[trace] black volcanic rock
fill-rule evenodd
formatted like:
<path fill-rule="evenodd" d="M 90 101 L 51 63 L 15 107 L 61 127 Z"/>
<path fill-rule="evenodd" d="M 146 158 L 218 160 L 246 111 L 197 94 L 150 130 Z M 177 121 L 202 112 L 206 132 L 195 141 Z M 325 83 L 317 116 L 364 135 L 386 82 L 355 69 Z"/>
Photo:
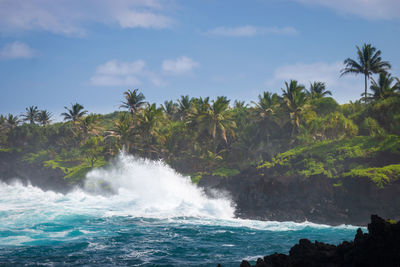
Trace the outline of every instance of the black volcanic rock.
<path fill-rule="evenodd" d="M 211 195 L 214 189 L 220 190 L 228 193 L 236 205 L 236 217 L 258 220 L 302 222 L 306 220 L 314 223 L 334 225 L 347 224 L 367 226 L 371 214 L 380 214 L 384 217 L 400 220 L 400 201 L 398 197 L 400 190 L 400 178 L 381 189 L 369 179 L 330 179 L 322 175 L 316 175 L 306 179 L 296 176 L 279 176 L 264 175 L 254 167 L 250 167 L 237 175 L 227 178 L 212 176 L 203 176 L 198 185 Z M 342 184 L 337 186 L 339 180 Z"/>
<path fill-rule="evenodd" d="M 376 215 L 371 215 L 371 224 L 368 224 L 368 233 L 363 233 L 359 227 L 355 236 L 354 241 L 350 242 L 345 241 L 337 246 L 316 241 L 313 243 L 306 239 L 302 239 L 294 246 L 290 250 L 289 255 L 275 253 L 264 257 L 264 259 L 259 258 L 254 266 L 259 267 L 299 267 L 303 266 L 314 267 L 348 267 L 353 266 L 374 267 L 378 266 L 387 267 L 400 267 L 400 221 L 395 224 L 384 220 Z M 250 263 L 244 260 L 240 266 L 243 267 L 251 267 Z"/>

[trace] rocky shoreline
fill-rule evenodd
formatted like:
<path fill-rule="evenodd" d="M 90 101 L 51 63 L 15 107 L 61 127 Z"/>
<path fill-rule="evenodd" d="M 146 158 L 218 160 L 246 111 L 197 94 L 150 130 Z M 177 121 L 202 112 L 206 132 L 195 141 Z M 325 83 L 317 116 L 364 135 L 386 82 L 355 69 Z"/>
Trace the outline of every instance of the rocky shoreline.
<path fill-rule="evenodd" d="M 371 221 L 368 225 L 368 233 L 363 233 L 359 227 L 355 236 L 354 241 L 349 242 L 345 241 L 337 246 L 316 241 L 313 243 L 307 239 L 302 239 L 294 246 L 290 250 L 289 255 L 276 253 L 265 257 L 263 259 L 259 258 L 254 266 L 247 261 L 243 260 L 239 267 L 298 267 L 305 266 L 312 267 L 327 266 L 331 267 L 350 266 L 377 267 L 375 266 L 396 267 L 400 266 L 400 222 L 395 223 L 391 221 L 387 221 L 375 215 L 371 215 Z"/>
<path fill-rule="evenodd" d="M 384 217 L 400 221 L 400 200 L 397 195 L 400 190 L 400 179 L 382 188 L 378 187 L 368 179 L 343 179 L 340 186 L 335 185 L 339 181 L 321 176 L 316 176 L 305 179 L 297 177 L 270 177 L 263 175 L 255 168 L 250 168 L 232 177 L 227 178 L 215 176 L 203 176 L 198 185 L 203 188 L 205 192 L 215 197 L 215 189 L 227 193 L 233 201 L 236 207 L 236 217 L 247 219 L 302 222 L 307 221 L 322 224 L 334 225 L 347 224 L 364 226 L 368 223 L 370 214 L 379 214 Z M 12 157 L 9 153 L 7 157 L 0 158 L 0 181 L 10 183 L 16 178 L 25 184 L 29 183 L 42 189 L 65 193 L 71 190 L 80 184 L 72 184 L 64 177 L 65 173 L 59 169 L 46 168 L 38 164 L 29 164 Z"/>
<path fill-rule="evenodd" d="M 384 217 L 400 221 L 400 200 L 398 196 L 400 189 L 400 179 L 382 188 L 377 187 L 374 183 L 367 179 L 358 178 L 332 179 L 322 176 L 314 176 L 306 179 L 294 176 L 286 177 L 270 177 L 259 173 L 255 167 L 233 177 L 227 178 L 211 176 L 203 177 L 198 184 L 212 195 L 214 189 L 223 191 L 230 195 L 236 206 L 236 215 L 241 218 L 261 220 L 286 221 L 302 222 L 307 221 L 322 224 L 334 225 L 347 224 L 366 226 L 371 214 L 379 214 Z"/>

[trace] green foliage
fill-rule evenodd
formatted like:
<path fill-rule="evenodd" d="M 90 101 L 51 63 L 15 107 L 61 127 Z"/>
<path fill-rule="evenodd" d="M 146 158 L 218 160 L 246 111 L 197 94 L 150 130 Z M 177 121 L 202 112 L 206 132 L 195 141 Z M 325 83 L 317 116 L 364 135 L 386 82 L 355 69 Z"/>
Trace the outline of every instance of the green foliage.
<path fill-rule="evenodd" d="M 40 163 L 51 159 L 53 156 L 50 150 L 41 150 L 36 153 L 28 153 L 22 157 L 22 161 L 24 161 L 30 163 Z"/>
<path fill-rule="evenodd" d="M 198 173 L 194 173 L 190 175 L 190 176 L 192 183 L 197 184 L 198 184 L 202 177 L 205 173 L 201 172 L 196 172 Z"/>
<path fill-rule="evenodd" d="M 64 178 L 69 180 L 70 183 L 76 183 L 82 180 L 86 175 L 92 168 L 100 167 L 105 166 L 106 162 L 103 157 L 97 159 L 92 166 L 91 163 L 82 159 L 69 159 L 63 160 L 58 156 L 52 160 L 48 160 L 43 162 L 44 167 L 61 170 L 65 174 Z"/>
<path fill-rule="evenodd" d="M 348 172 L 343 173 L 343 177 L 348 177 L 367 178 L 374 182 L 379 188 L 382 188 L 387 184 L 398 179 L 400 176 L 400 164 L 396 164 L 392 165 L 388 165 L 383 167 L 378 167 L 359 169 L 353 169 Z"/>
<path fill-rule="evenodd" d="M 83 162 L 83 163 L 73 167 L 68 168 L 65 178 L 69 180 L 71 184 L 72 183 L 75 183 L 80 181 L 85 177 L 88 172 L 94 168 L 98 168 L 102 167 L 106 164 L 106 160 L 105 162 L 104 158 L 100 158 L 92 165 L 90 164 L 89 166 L 88 162 Z"/>
<path fill-rule="evenodd" d="M 400 135 L 400 97 L 390 97 L 374 102 L 372 105 L 372 112 L 371 116 L 376 119 L 383 128 L 390 133 Z"/>
<path fill-rule="evenodd" d="M 331 177 L 331 173 L 327 170 L 324 168 L 324 164 L 322 162 L 318 162 L 312 159 L 308 160 L 305 160 L 304 163 L 304 169 L 300 171 L 299 172 L 300 175 L 307 178 L 311 176 L 323 174 L 328 177 Z"/>
<path fill-rule="evenodd" d="M 400 165 L 390 165 L 386 167 L 368 169 L 380 155 L 393 155 L 389 157 L 395 157 L 400 158 L 400 140 L 399 136 L 390 135 L 383 138 L 378 138 L 362 136 L 339 140 L 319 142 L 313 145 L 301 146 L 279 154 L 270 161 L 267 161 L 257 167 L 258 169 L 272 175 L 294 175 L 306 178 L 315 175 L 322 175 L 329 178 L 337 178 L 353 176 L 360 176 L 367 177 L 374 181 L 378 186 L 383 186 L 391 174 L 393 179 L 400 174 L 396 166 Z"/>
<path fill-rule="evenodd" d="M 225 178 L 234 176 L 240 173 L 240 171 L 236 169 L 232 169 L 223 167 L 220 167 L 212 172 L 213 177 L 214 176 L 218 176 L 225 177 Z"/>
<path fill-rule="evenodd" d="M 89 162 L 91 167 L 93 168 L 96 162 L 101 155 L 103 151 L 103 138 L 100 136 L 91 136 L 93 137 L 89 137 L 81 147 L 82 154 L 86 157 Z"/>
<path fill-rule="evenodd" d="M 366 117 L 364 121 L 362 126 L 364 130 L 366 130 L 369 134 L 370 136 L 375 137 L 384 137 L 386 134 L 385 130 L 379 125 L 378 121 L 370 117 Z"/>
<path fill-rule="evenodd" d="M 310 103 L 312 107 L 312 108 L 317 114 L 321 116 L 325 116 L 331 113 L 338 111 L 340 108 L 340 106 L 333 98 L 329 97 L 324 97 L 322 98 L 311 99 Z"/>

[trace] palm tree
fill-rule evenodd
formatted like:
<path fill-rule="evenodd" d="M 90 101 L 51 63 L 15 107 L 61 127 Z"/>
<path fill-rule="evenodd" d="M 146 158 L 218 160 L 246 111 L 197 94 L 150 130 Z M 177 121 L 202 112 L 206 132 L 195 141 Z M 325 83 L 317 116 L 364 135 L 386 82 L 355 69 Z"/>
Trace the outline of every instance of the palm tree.
<path fill-rule="evenodd" d="M 326 87 L 325 83 L 316 81 L 312 82 L 314 83 L 310 83 L 310 89 L 307 93 L 311 99 L 323 98 L 324 97 L 327 95 L 332 95 L 331 91 L 327 90 L 326 91 Z"/>
<path fill-rule="evenodd" d="M 269 144 L 270 134 L 273 127 L 277 125 L 275 115 L 275 109 L 279 106 L 280 98 L 277 94 L 273 94 L 269 92 L 264 92 L 263 95 L 258 95 L 258 102 L 252 102 L 255 106 L 255 111 L 257 115 L 257 120 L 260 127 L 257 127 L 257 129 L 261 130 L 262 134 L 259 134 L 258 136 L 266 134 L 267 140 L 267 145 Z"/>
<path fill-rule="evenodd" d="M 137 118 L 137 122 L 138 126 L 137 125 L 138 134 L 142 139 L 141 143 L 143 146 L 143 151 L 146 156 L 150 156 L 158 153 L 156 146 L 158 134 L 157 127 L 160 121 L 159 119 L 162 115 L 162 108 L 157 108 L 155 102 L 154 104 L 149 105 L 138 114 Z"/>
<path fill-rule="evenodd" d="M 35 124 L 36 119 L 39 112 L 37 106 L 31 106 L 28 108 L 26 108 L 26 113 L 20 116 L 22 116 L 23 117 L 23 121 L 29 121 L 30 124 Z"/>
<path fill-rule="evenodd" d="M 201 96 L 200 98 L 196 98 L 192 99 L 192 107 L 194 110 L 193 109 L 191 113 L 196 113 L 200 114 L 202 113 L 209 112 L 207 111 L 211 108 L 210 101 L 210 97 L 207 97 L 203 99 Z"/>
<path fill-rule="evenodd" d="M 291 135 L 294 136 L 295 130 L 300 128 L 301 117 L 305 107 L 306 107 L 307 97 L 304 86 L 303 85 L 299 85 L 297 81 L 291 79 L 290 83 L 285 82 L 286 89 L 282 88 L 283 94 L 283 98 L 285 105 L 289 112 L 290 119 L 292 124 L 292 131 Z"/>
<path fill-rule="evenodd" d="M 60 115 L 64 116 L 64 120 L 70 120 L 74 122 L 74 124 L 78 122 L 80 118 L 81 118 L 89 111 L 83 110 L 84 108 L 83 106 L 77 103 L 73 104 L 71 104 L 71 109 L 64 107 L 64 108 L 68 111 L 63 113 Z"/>
<path fill-rule="evenodd" d="M 244 102 L 246 101 L 235 100 L 234 103 L 233 108 L 236 109 L 241 109 L 246 108 L 249 106 Z"/>
<path fill-rule="evenodd" d="M 164 105 L 162 105 L 162 108 L 167 115 L 171 118 L 176 114 L 177 110 L 178 104 L 174 103 L 171 99 L 170 101 L 164 101 Z"/>
<path fill-rule="evenodd" d="M 184 96 L 182 95 L 180 99 L 177 100 L 178 104 L 178 112 L 180 120 L 183 120 L 188 114 L 192 106 L 192 99 L 190 99 L 188 95 Z"/>
<path fill-rule="evenodd" d="M 16 127 L 17 127 L 20 122 L 19 118 L 17 117 L 19 116 L 15 116 L 11 114 L 8 114 L 7 118 L 6 119 L 7 127 L 11 129 L 15 128 Z"/>
<path fill-rule="evenodd" d="M 367 82 L 372 74 L 382 73 L 385 72 L 391 68 L 391 65 L 386 61 L 382 61 L 381 55 L 381 51 L 377 49 L 370 44 L 364 44 L 361 50 L 358 46 L 356 46 L 357 50 L 358 62 L 348 57 L 344 62 L 345 68 L 341 70 L 341 76 L 348 74 L 364 74 L 365 91 L 364 96 L 366 102 L 367 94 Z"/>
<path fill-rule="evenodd" d="M 232 136 L 234 135 L 233 129 L 236 128 L 236 124 L 232 119 L 232 114 L 229 109 L 229 101 L 225 96 L 221 96 L 211 102 L 212 104 L 207 111 L 200 114 L 197 119 L 200 129 L 206 130 L 212 137 L 215 144 L 218 137 L 222 139 L 227 145 L 228 141 L 228 133 Z"/>
<path fill-rule="evenodd" d="M 37 116 L 36 121 L 43 126 L 45 126 L 51 122 L 51 120 L 52 114 L 49 112 L 45 110 L 42 110 L 38 112 Z"/>
<path fill-rule="evenodd" d="M 85 141 L 89 135 L 90 134 L 95 135 L 99 135 L 99 128 L 97 124 L 99 117 L 99 115 L 98 114 L 94 114 L 92 113 L 80 120 L 79 126 L 83 134 L 83 137 Z"/>
<path fill-rule="evenodd" d="M 372 83 L 370 87 L 371 90 L 373 91 L 372 98 L 377 99 L 381 99 L 396 95 L 396 90 L 398 90 L 398 83 L 392 85 L 393 81 L 394 83 L 395 78 L 390 75 L 392 74 L 386 73 L 380 73 L 379 78 L 377 83 L 372 77 Z"/>
<path fill-rule="evenodd" d="M 131 139 L 132 131 L 132 118 L 129 114 L 129 113 L 124 112 L 120 114 L 119 114 L 117 119 L 114 124 L 114 128 L 109 132 L 108 137 L 111 136 L 115 137 L 120 140 L 120 143 L 128 153 L 130 150 Z"/>
<path fill-rule="evenodd" d="M 139 109 L 143 108 L 141 107 L 147 103 L 144 101 L 145 97 L 142 93 L 138 93 L 138 90 L 140 89 L 135 89 L 132 91 L 133 90 L 129 90 L 125 92 L 124 93 L 126 101 L 121 103 L 123 104 L 119 106 L 121 107 L 119 108 L 127 108 L 133 116 Z"/>

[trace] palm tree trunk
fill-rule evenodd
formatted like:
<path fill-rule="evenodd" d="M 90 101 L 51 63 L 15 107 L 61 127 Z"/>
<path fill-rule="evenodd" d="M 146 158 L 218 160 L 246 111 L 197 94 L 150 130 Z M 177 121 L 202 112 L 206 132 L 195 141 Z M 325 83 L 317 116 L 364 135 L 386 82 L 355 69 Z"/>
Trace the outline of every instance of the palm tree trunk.
<path fill-rule="evenodd" d="M 364 95 L 365 99 L 364 100 L 366 104 L 367 101 L 367 76 L 369 75 L 365 74 L 365 94 Z"/>

